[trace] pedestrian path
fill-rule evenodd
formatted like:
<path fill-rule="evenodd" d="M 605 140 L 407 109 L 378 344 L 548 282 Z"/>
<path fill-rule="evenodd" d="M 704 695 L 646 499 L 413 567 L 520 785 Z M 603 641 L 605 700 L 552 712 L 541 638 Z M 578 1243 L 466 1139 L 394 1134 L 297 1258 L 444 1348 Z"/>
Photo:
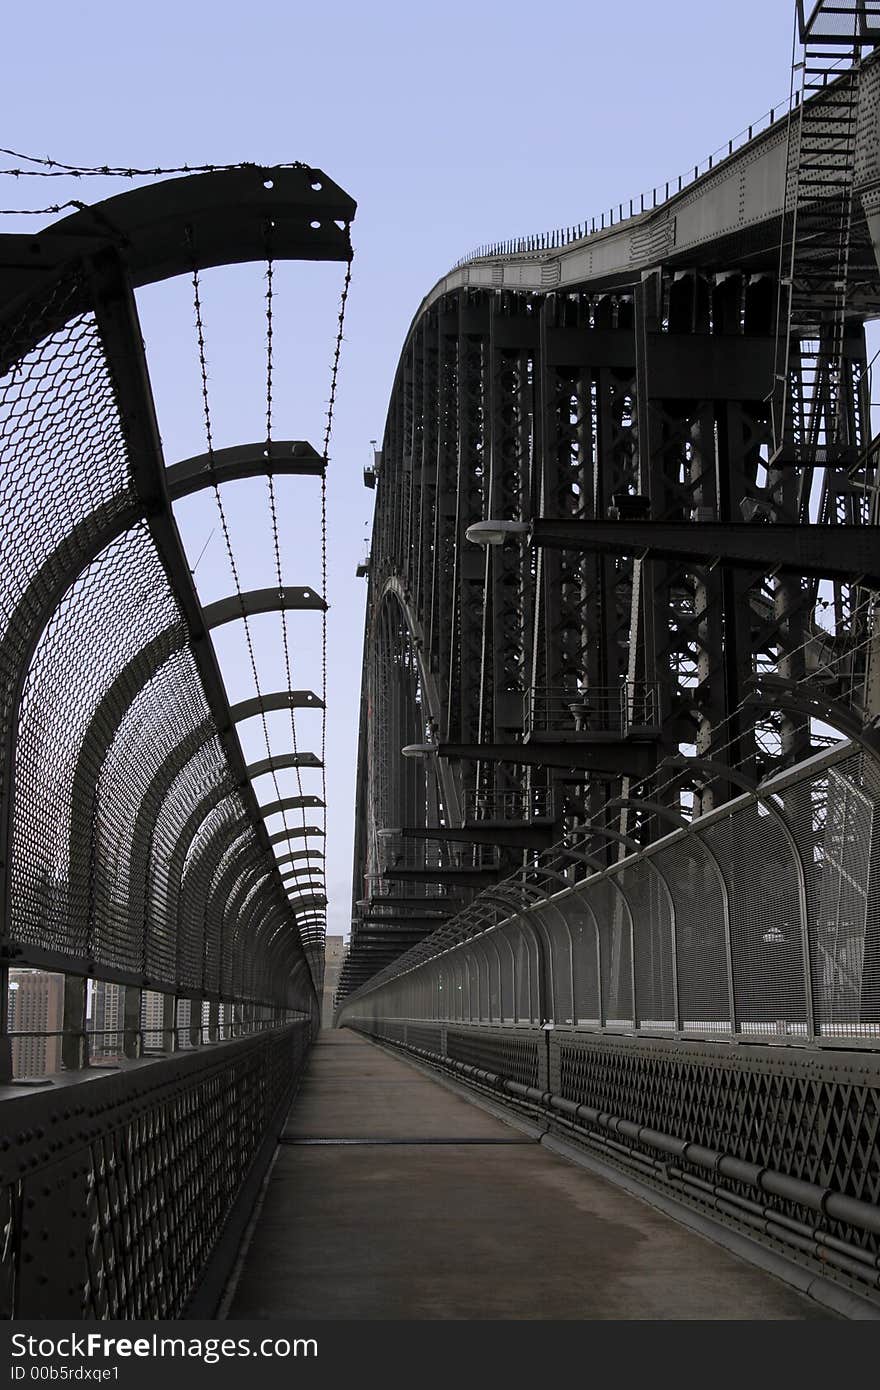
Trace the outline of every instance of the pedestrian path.
<path fill-rule="evenodd" d="M 590 1319 L 818 1319 L 832 1315 L 768 1274 L 761 1272 L 613 1184 L 544 1149 L 537 1142 L 449 1089 L 407 1062 L 348 1030 L 320 1032 L 291 1111 L 226 1316 L 235 1319 Z"/>

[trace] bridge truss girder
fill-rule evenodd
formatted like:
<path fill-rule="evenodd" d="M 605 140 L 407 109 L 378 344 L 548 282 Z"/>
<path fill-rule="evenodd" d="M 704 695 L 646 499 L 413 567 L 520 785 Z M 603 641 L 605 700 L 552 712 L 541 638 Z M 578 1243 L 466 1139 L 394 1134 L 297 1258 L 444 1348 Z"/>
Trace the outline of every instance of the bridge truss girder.
<path fill-rule="evenodd" d="M 548 254 L 546 291 L 507 289 L 516 254 L 479 265 L 470 284 L 429 294 L 409 331 L 395 379 L 377 469 L 376 509 L 370 557 L 354 872 L 353 944 L 339 996 L 370 977 L 371 947 L 358 945 L 364 879 L 381 874 L 383 829 L 461 829 L 473 804 L 502 805 L 520 822 L 544 812 L 560 834 L 578 818 L 640 846 L 662 834 L 659 810 L 705 812 L 732 794 L 725 767 L 756 781 L 812 752 L 817 726 L 789 700 L 756 702 L 752 682 L 763 671 L 807 684 L 815 679 L 864 726 L 880 708 L 870 692 L 876 555 L 869 532 L 874 481 L 863 321 L 880 312 L 876 266 L 866 275 L 863 250 L 851 259 L 843 330 L 834 346 L 841 358 L 834 451 L 802 436 L 791 408 L 782 449 L 774 453 L 772 409 L 775 390 L 780 219 L 774 211 L 744 257 L 742 242 L 726 237 L 677 257 L 673 241 L 657 237 L 658 260 L 556 291 Z M 585 728 L 576 723 L 591 694 L 623 690 L 655 701 L 651 727 Z M 830 364 L 804 379 L 800 364 L 815 350 L 796 324 L 786 351 L 796 402 L 809 390 L 826 395 Z M 865 65 L 857 139 L 860 179 L 877 155 L 869 146 L 877 62 Z M 492 519 L 534 528 L 534 547 L 521 537 L 482 549 L 465 539 L 469 526 Z M 719 771 L 698 781 L 684 804 L 682 785 L 660 765 L 684 751 Z M 537 723 L 544 692 L 566 692 L 547 728 Z M 608 864 L 620 852 L 609 838 L 597 857 Z M 437 853 L 420 867 L 426 878 L 445 863 Z M 524 258 L 522 274 L 535 284 L 535 266 Z M 397 680 L 396 704 L 382 697 Z"/>

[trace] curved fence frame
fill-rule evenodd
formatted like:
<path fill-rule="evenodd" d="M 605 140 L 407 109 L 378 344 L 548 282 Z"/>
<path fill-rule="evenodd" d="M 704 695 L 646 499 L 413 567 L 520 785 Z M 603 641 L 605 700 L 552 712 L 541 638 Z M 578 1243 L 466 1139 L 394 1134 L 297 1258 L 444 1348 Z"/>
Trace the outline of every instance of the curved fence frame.
<path fill-rule="evenodd" d="M 574 851 L 571 882 L 553 872 L 542 890 L 521 877 L 494 888 L 342 1003 L 338 1018 L 401 1018 L 500 1024 L 533 1021 L 567 1027 L 740 1039 L 777 1038 L 807 1043 L 850 1041 L 880 1046 L 880 1005 L 874 985 L 880 954 L 878 875 L 880 868 L 880 771 L 874 754 L 845 741 L 634 852 L 623 845 L 617 862 L 574 879 L 589 858 Z M 536 950 L 527 1011 L 520 1011 L 517 962 L 525 932 Z M 557 863 L 568 855 L 564 842 L 543 857 Z M 759 835 L 765 853 L 760 861 L 748 848 Z M 452 989 L 441 990 L 439 972 L 453 973 Z M 490 988 L 489 948 L 494 952 L 494 985 Z M 511 964 L 502 968 L 502 943 Z"/>

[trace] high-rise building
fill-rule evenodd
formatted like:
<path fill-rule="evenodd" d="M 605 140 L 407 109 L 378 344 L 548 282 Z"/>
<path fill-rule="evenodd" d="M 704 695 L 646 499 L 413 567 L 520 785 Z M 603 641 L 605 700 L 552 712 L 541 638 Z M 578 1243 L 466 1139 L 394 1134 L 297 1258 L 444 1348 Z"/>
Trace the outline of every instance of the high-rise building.
<path fill-rule="evenodd" d="M 144 1050 L 151 1051 L 163 1049 L 165 1045 L 165 994 L 152 990 L 144 990 L 142 995 L 141 1016 Z"/>
<path fill-rule="evenodd" d="M 111 982 L 97 980 L 91 982 L 88 1011 L 88 1023 L 91 1061 L 119 1061 L 123 1054 L 124 1000 L 124 987 Z"/>
<path fill-rule="evenodd" d="M 61 1070 L 64 987 L 64 976 L 35 969 L 13 968 L 9 972 L 9 991 L 7 1017 L 8 1032 L 12 1035 L 12 1055 L 13 1075 L 18 1078 L 50 1075 Z"/>
<path fill-rule="evenodd" d="M 325 963 L 322 1005 L 321 1026 L 327 1028 L 332 1026 L 334 1010 L 334 998 L 338 985 L 341 970 L 347 951 L 347 941 L 341 936 L 326 936 L 325 941 Z"/>

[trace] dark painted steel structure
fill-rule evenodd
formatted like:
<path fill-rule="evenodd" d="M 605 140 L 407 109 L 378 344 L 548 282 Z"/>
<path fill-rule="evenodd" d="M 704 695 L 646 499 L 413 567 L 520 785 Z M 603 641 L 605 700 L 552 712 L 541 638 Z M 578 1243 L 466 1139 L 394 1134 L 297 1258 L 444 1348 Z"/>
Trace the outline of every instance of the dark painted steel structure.
<path fill-rule="evenodd" d="M 350 262 L 354 202 L 319 170 L 303 167 L 244 167 L 155 183 L 83 210 L 37 234 L 0 237 L 0 944 L 3 983 L 0 1085 L 12 1081 L 6 986 L 10 967 L 44 969 L 64 976 L 62 1069 L 47 1092 L 4 1089 L 5 1129 L 21 1141 L 5 1154 L 0 1181 L 0 1301 L 5 1316 L 169 1317 L 200 1306 L 215 1251 L 240 1229 L 320 1013 L 325 904 L 321 853 L 303 850 L 308 878 L 284 874 L 264 819 L 277 811 L 303 810 L 303 827 L 285 831 L 283 839 L 320 838 L 324 829 L 305 825 L 304 807 L 324 807 L 317 795 L 259 803 L 253 781 L 286 768 L 323 768 L 321 756 L 296 749 L 246 764 L 236 724 L 268 710 L 325 707 L 311 690 L 276 690 L 230 707 L 210 635 L 213 628 L 260 613 L 327 609 L 319 588 L 287 585 L 237 594 L 202 608 L 173 515 L 173 500 L 241 478 L 280 473 L 322 480 L 326 459 L 306 442 L 274 440 L 214 451 L 205 400 L 208 452 L 165 467 L 133 291 L 170 275 L 197 276 L 205 267 L 293 258 Z M 121 986 L 118 1029 L 128 1070 L 107 1079 L 91 1067 L 87 992 Z M 41 1229 L 64 1233 L 57 1249 L 37 1245 Z"/>
<path fill-rule="evenodd" d="M 728 156 L 585 227 L 484 247 L 441 280 L 422 302 L 403 347 L 381 449 L 366 481 L 377 488 L 365 647 L 352 943 L 339 994 L 339 1021 L 407 1052 L 528 1116 L 570 1154 L 655 1199 L 746 1236 L 846 1315 L 877 1317 L 880 1306 L 880 827 L 877 440 L 872 437 L 865 321 L 880 316 L 880 13 L 872 3 L 799 6 L 801 46 L 789 108 Z M 466 904 L 431 921 L 452 892 Z"/>
<path fill-rule="evenodd" d="M 395 929 L 406 948 L 425 896 L 478 887 L 461 875 L 528 870 L 538 848 L 589 822 L 593 857 L 609 865 L 621 852 L 610 831 L 645 846 L 665 831 L 664 812 L 706 813 L 736 792 L 738 772 L 755 781 L 792 766 L 843 733 L 868 738 L 877 711 L 874 600 L 880 582 L 876 536 L 876 450 L 871 436 L 864 322 L 880 311 L 877 114 L 880 79 L 871 11 L 846 5 L 834 19 L 822 7 L 803 19 L 806 69 L 788 115 L 660 205 L 588 235 L 551 238 L 549 246 L 508 242 L 457 267 L 431 290 L 413 321 L 398 366 L 382 447 L 367 481 L 377 488 L 365 646 L 352 942 L 340 999 L 393 960 Z M 412 905 L 386 901 L 404 856 L 412 887 Z M 386 918 L 381 950 L 361 932 L 361 915 Z M 847 44 L 825 42 L 836 24 L 848 30 Z M 685 754 L 702 765 L 682 764 L 672 777 L 669 759 Z"/>
<path fill-rule="evenodd" d="M 379 488 L 369 575 L 352 944 L 342 984 L 341 1021 L 446 1071 L 526 1114 L 607 1170 L 750 1236 L 826 1285 L 826 1302 L 860 1316 L 880 1308 L 880 817 L 876 441 L 871 437 L 864 321 L 880 314 L 880 19 L 873 1 L 820 2 L 800 12 L 804 58 L 788 112 L 720 163 L 601 226 L 499 245 L 456 267 L 424 300 L 404 345 L 382 446 L 364 481 Z M 324 906 L 319 796 L 256 798 L 255 779 L 323 764 L 299 747 L 245 764 L 236 725 L 268 711 L 324 707 L 315 692 L 284 688 L 229 707 L 209 634 L 219 624 L 272 610 L 324 610 L 317 590 L 283 583 L 200 607 L 170 509 L 174 497 L 266 471 L 322 478 L 326 459 L 300 440 L 213 450 L 206 399 L 207 454 L 164 466 L 132 289 L 167 275 L 191 273 L 204 380 L 198 270 L 207 266 L 291 256 L 349 261 L 353 203 L 318 170 L 234 169 L 161 184 L 83 211 L 37 236 L 0 239 L 0 612 L 0 936 L 4 962 L 64 973 L 63 1065 L 51 1088 L 3 1089 L 9 1139 L 0 1146 L 0 1309 L 6 1317 L 163 1318 L 211 1313 L 290 1102 L 318 1013 Z M 89 1070 L 85 981 L 123 987 L 119 1072 Z M 303 826 L 268 834 L 266 816 L 301 812 Z M 149 1027 L 142 1012 L 148 990 L 163 1003 Z"/>

